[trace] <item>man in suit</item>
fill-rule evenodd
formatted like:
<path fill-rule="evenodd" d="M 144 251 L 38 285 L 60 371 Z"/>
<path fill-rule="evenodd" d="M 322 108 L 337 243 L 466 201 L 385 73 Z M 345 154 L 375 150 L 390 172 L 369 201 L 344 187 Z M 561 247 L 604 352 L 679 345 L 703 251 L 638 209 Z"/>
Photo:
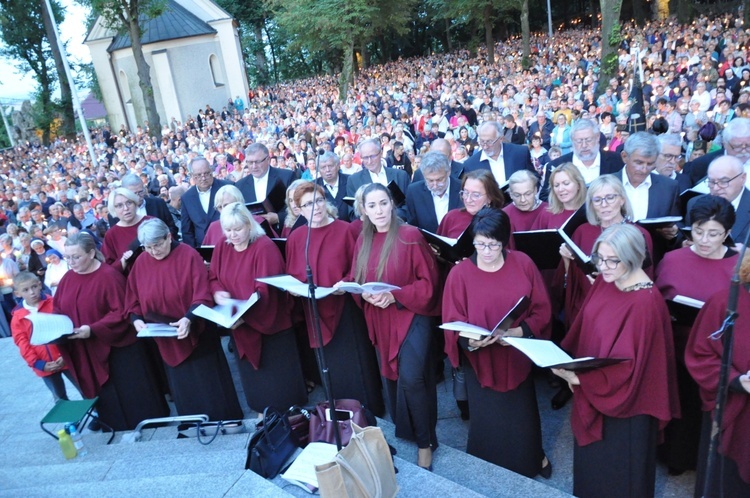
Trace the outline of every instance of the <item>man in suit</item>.
<path fill-rule="evenodd" d="M 499 186 L 503 186 L 514 172 L 525 169 L 534 172 L 528 147 L 503 142 L 503 128 L 501 124 L 495 121 L 487 121 L 480 126 L 477 132 L 478 136 L 478 143 L 482 149 L 481 152 L 477 152 L 464 162 L 464 173 L 482 169 L 491 170 Z"/>
<path fill-rule="evenodd" d="M 190 176 L 194 179 L 195 185 L 189 188 L 181 199 L 181 223 L 183 242 L 196 248 L 201 245 L 207 229 L 211 222 L 218 220 L 220 216 L 219 211 L 215 209 L 214 202 L 216 192 L 223 186 L 230 183 L 213 178 L 211 166 L 204 157 L 198 156 L 191 161 L 189 165 Z"/>
<path fill-rule="evenodd" d="M 253 143 L 245 150 L 245 163 L 251 174 L 239 180 L 235 185 L 242 193 L 246 203 L 263 202 L 268 198 L 273 209 L 269 212 L 260 216 L 267 220 L 271 226 L 277 228 L 284 223 L 286 212 L 285 206 L 286 190 L 294 179 L 294 173 L 288 170 L 270 167 L 270 155 L 266 146 L 260 143 Z M 283 191 L 282 195 L 277 194 Z"/>
<path fill-rule="evenodd" d="M 392 181 L 398 186 L 402 193 L 406 194 L 410 181 L 409 176 L 405 171 L 387 167 L 382 164 L 382 150 L 378 139 L 367 139 L 360 143 L 358 149 L 362 162 L 362 170 L 353 174 L 348 178 L 347 185 L 347 197 L 354 197 L 358 189 L 363 185 L 371 183 L 379 183 L 386 186 Z M 397 206 L 397 214 L 402 219 L 407 219 L 407 214 L 405 205 Z"/>
<path fill-rule="evenodd" d="M 450 142 L 445 139 L 435 139 L 430 145 L 430 151 L 435 151 L 440 152 L 450 160 L 451 176 L 455 179 L 460 179 L 464 171 L 464 165 L 463 163 L 452 160 L 452 148 Z M 416 169 L 412 178 L 412 183 L 425 180 L 421 169 Z"/>
<path fill-rule="evenodd" d="M 340 166 L 339 157 L 332 152 L 327 151 L 318 158 L 318 170 L 320 177 L 316 180 L 317 184 L 323 186 L 325 191 L 327 201 L 336 207 L 338 211 L 338 219 L 349 222 L 350 218 L 350 207 L 343 199 L 346 197 L 348 176 L 340 172 Z"/>
<path fill-rule="evenodd" d="M 750 172 L 750 165 L 747 164 L 750 159 L 750 118 L 733 118 L 725 127 L 722 132 L 722 143 L 724 148 L 714 152 L 707 154 L 685 164 L 683 169 L 683 173 L 688 175 L 693 186 L 697 184 L 706 177 L 709 166 L 716 159 L 725 155 L 737 157 L 743 165 L 746 173 Z M 745 187 L 750 187 L 747 183 Z"/>
<path fill-rule="evenodd" d="M 676 166 L 681 156 L 681 138 L 677 135 L 666 133 L 658 136 L 660 147 L 660 151 L 656 162 L 655 171 L 651 174 L 657 174 L 677 181 L 680 193 L 690 189 L 692 185 L 690 178 L 685 174 L 676 172 Z"/>
<path fill-rule="evenodd" d="M 451 177 L 450 160 L 441 152 L 432 150 L 424 155 L 420 167 L 424 175 L 424 180 L 412 183 L 408 188 L 407 197 L 407 219 L 408 223 L 431 232 L 436 233 L 439 224 L 450 209 L 457 209 L 462 205 L 459 193 L 461 186 L 460 180 Z"/>
<path fill-rule="evenodd" d="M 571 138 L 573 151 L 552 161 L 545 166 L 543 184 L 540 194 L 541 200 L 547 200 L 549 191 L 549 175 L 557 166 L 571 161 L 581 173 L 587 186 L 598 176 L 619 172 L 623 167 L 623 161 L 621 155 L 614 152 L 601 151 L 599 147 L 599 140 L 600 132 L 596 123 L 589 119 L 578 119 L 571 128 Z"/>
<path fill-rule="evenodd" d="M 744 169 L 743 164 L 737 157 L 726 155 L 716 159 L 709 165 L 707 178 L 710 194 L 725 198 L 735 207 L 736 219 L 731 231 L 731 235 L 736 244 L 738 251 L 750 229 L 750 189 L 744 186 L 748 176 Z M 692 207 L 696 197 L 688 201 L 688 214 Z M 688 216 L 686 223 L 689 227 L 691 222 Z"/>
<path fill-rule="evenodd" d="M 140 200 L 140 204 L 137 209 L 137 213 L 142 216 L 147 215 L 161 219 L 168 226 L 174 240 L 178 240 L 178 230 L 170 213 L 168 207 L 163 199 L 149 195 L 143 182 L 139 176 L 132 173 L 130 173 L 123 176 L 121 180 L 122 187 L 126 188 L 138 196 Z M 110 227 L 118 222 L 119 218 L 113 217 L 110 221 Z"/>

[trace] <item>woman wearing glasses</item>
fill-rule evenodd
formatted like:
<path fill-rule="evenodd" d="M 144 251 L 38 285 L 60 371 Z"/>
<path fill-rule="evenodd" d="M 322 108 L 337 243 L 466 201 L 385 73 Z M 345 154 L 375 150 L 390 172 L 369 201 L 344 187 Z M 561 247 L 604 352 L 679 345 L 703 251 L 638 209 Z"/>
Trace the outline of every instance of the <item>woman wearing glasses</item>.
<path fill-rule="evenodd" d="M 277 246 L 267 237 L 245 206 L 239 203 L 224 206 L 220 219 L 226 238 L 226 243 L 217 245 L 214 251 L 209 274 L 210 290 L 216 303 L 220 305 L 231 303 L 231 299 L 247 299 L 256 291 L 260 296 L 259 302 L 247 311 L 237 327 L 232 330 L 240 377 L 248 405 L 252 410 L 261 413 L 266 406 L 286 407 L 306 404 L 307 394 L 292 323 L 291 306 L 288 297 L 284 292 L 257 281 L 257 278 L 283 274 L 285 267 L 283 257 Z"/>
<path fill-rule="evenodd" d="M 137 208 L 142 199 L 126 188 L 120 187 L 111 192 L 109 205 L 113 206 L 115 215 L 119 218 L 118 222 L 107 231 L 102 246 L 102 251 L 106 263 L 112 266 L 120 272 L 126 274 L 134 260 L 133 255 L 137 258 L 140 251 L 137 235 L 138 228 L 142 222 L 151 218 L 147 215 L 138 215 Z"/>
<path fill-rule="evenodd" d="M 654 496 L 657 434 L 671 418 L 679 416 L 670 316 L 662 296 L 642 268 L 647 251 L 642 233 L 632 225 L 618 224 L 609 227 L 594 241 L 592 259 L 600 274 L 561 346 L 575 357 L 616 358 L 626 360 L 616 364 L 585 371 L 553 369 L 554 373 L 566 381 L 573 392 L 574 403 L 571 415 L 571 424 L 575 440 L 574 457 L 573 494 L 582 497 L 613 496 L 645 497 Z"/>
<path fill-rule="evenodd" d="M 528 310 L 506 331 L 497 331 L 483 340 L 466 339 L 451 331 L 445 331 L 446 352 L 454 366 L 464 365 L 471 419 L 467 447 L 468 453 L 528 477 L 540 474 L 549 479 L 552 467 L 542 449 L 541 427 L 530 360 L 514 348 L 508 347 L 502 340 L 502 336 L 548 338 L 550 333 L 551 307 L 542 278 L 531 259 L 523 253 L 507 250 L 510 234 L 510 219 L 502 210 L 487 207 L 478 212 L 471 225 L 476 253 L 453 268 L 448 276 L 443 297 L 443 322 L 462 321 L 490 329 L 524 296 L 529 299 Z"/>
<path fill-rule="evenodd" d="M 362 306 L 372 341 L 379 355 L 381 373 L 385 387 L 388 411 L 396 425 L 396 436 L 416 441 L 418 448 L 418 466 L 430 469 L 432 464 L 432 452 L 438 445 L 435 431 L 437 419 L 437 397 L 432 355 L 433 316 L 439 313 L 438 275 L 435 257 L 418 229 L 399 222 L 390 192 L 382 185 L 373 182 L 364 189 L 361 210 L 364 215 L 362 232 L 355 246 L 350 276 L 351 280 L 361 283 L 378 281 L 400 286 L 399 290 L 375 294 L 363 293 L 359 302 Z"/>
<path fill-rule="evenodd" d="M 146 329 L 146 323 L 167 323 L 177 328 L 177 337 L 155 337 L 177 413 L 181 415 L 206 413 L 211 420 L 226 420 L 243 418 L 227 362 L 221 346 L 218 334 L 201 319 L 191 313 L 199 305 L 213 306 L 208 284 L 208 275 L 202 257 L 190 246 L 172 240 L 168 227 L 159 218 L 144 221 L 138 229 L 138 238 L 146 254 L 136 260 L 128 277 L 126 293 L 126 307 L 136 331 Z"/>
<path fill-rule="evenodd" d="M 489 206 L 500 209 L 504 206 L 505 199 L 490 170 L 476 170 L 463 175 L 462 184 L 462 189 L 459 193 L 463 201 L 464 208 L 451 210 L 444 216 L 438 228 L 437 233 L 442 236 L 457 238 L 463 233 L 470 224 L 475 214 L 485 206 Z"/>
<path fill-rule="evenodd" d="M 157 383 L 158 373 L 153 367 L 143 342 L 137 339 L 133 329 L 126 319 L 125 295 L 126 281 L 121 272 L 104 263 L 104 257 L 96 248 L 94 240 L 88 233 L 80 232 L 71 236 L 65 241 L 64 253 L 70 269 L 61 280 L 54 298 L 54 313 L 68 316 L 74 324 L 74 334 L 59 346 L 61 352 L 84 397 L 90 399 L 98 396 L 97 411 L 102 422 L 115 430 L 133 430 L 141 420 L 168 416 L 169 409 Z"/>
<path fill-rule="evenodd" d="M 357 399 L 378 416 L 382 416 L 385 410 L 374 348 L 368 338 L 367 327 L 362 312 L 355 304 L 350 294 L 338 292 L 317 301 L 324 351 L 329 368 L 335 397 Z M 317 286 L 329 287 L 349 276 L 354 251 L 355 240 L 348 223 L 338 220 L 328 212 L 328 205 L 323 188 L 310 182 L 304 182 L 294 191 L 294 203 L 300 206 L 301 213 L 310 223 L 309 261 L 313 272 L 314 281 Z M 295 230 L 288 238 L 286 246 L 286 272 L 301 281 L 307 282 L 306 261 L 306 245 L 308 230 Z M 303 299 L 309 344 L 311 348 L 318 347 L 308 299 Z"/>
<path fill-rule="evenodd" d="M 546 211 L 547 203 L 538 199 L 539 187 L 539 179 L 535 174 L 528 170 L 520 170 L 512 174 L 508 181 L 508 186 L 509 193 L 512 203 L 503 208 L 510 218 L 512 231 L 530 231 L 540 214 Z"/>
<path fill-rule="evenodd" d="M 697 198 L 691 205 L 690 213 L 692 242 L 690 246 L 668 252 L 657 268 L 655 282 L 665 299 L 673 299 L 679 295 L 705 302 L 715 293 L 728 288 L 738 257 L 738 253 L 724 244 L 735 221 L 735 210 L 729 201 L 717 196 L 707 195 Z M 690 332 L 690 326 L 673 323 L 673 330 L 677 363 L 677 372 L 683 418 L 674 420 L 666 427 L 664 444 L 660 449 L 660 454 L 674 475 L 696 468 L 701 429 L 701 403 L 697 385 L 692 379 L 685 366 L 685 348 Z"/>

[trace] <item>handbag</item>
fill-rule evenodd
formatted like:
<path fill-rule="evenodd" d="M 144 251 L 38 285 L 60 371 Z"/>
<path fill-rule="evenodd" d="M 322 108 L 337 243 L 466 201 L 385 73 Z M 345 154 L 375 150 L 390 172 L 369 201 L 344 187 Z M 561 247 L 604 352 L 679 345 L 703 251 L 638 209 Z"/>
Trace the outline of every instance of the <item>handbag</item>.
<path fill-rule="evenodd" d="M 352 423 L 353 434 L 348 445 L 337 454 L 334 461 L 315 466 L 316 474 L 321 498 L 390 498 L 396 496 L 398 489 L 392 457 L 387 443 L 380 428 L 376 427 L 368 427 L 362 428 Z"/>
<path fill-rule="evenodd" d="M 358 400 L 350 399 L 339 399 L 335 401 L 337 413 L 336 417 L 340 435 L 342 446 L 347 446 L 352 435 L 352 422 L 361 427 L 365 427 L 371 425 L 368 421 L 365 409 Z M 316 406 L 310 417 L 309 442 L 324 442 L 335 444 L 334 422 L 326 417 L 326 413 L 330 405 L 328 402 L 320 402 Z M 352 415 L 345 420 L 340 419 L 341 411 L 350 412 Z"/>
<path fill-rule="evenodd" d="M 263 415 L 263 421 L 251 437 L 248 444 L 245 468 L 250 470 L 265 478 L 272 478 L 276 477 L 287 461 L 300 445 L 293 431 L 287 415 L 281 413 L 272 407 L 265 407 Z"/>
<path fill-rule="evenodd" d="M 302 448 L 306 447 L 309 441 L 310 418 L 311 416 L 309 411 L 296 405 L 294 405 L 288 409 L 287 414 L 293 432 L 297 438 L 300 446 Z"/>

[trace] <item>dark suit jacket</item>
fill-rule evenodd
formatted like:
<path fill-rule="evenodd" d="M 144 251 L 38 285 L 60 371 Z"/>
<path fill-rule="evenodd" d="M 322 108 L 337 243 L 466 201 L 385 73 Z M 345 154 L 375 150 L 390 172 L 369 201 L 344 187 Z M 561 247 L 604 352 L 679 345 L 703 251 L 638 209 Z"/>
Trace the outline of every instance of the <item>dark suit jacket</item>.
<path fill-rule="evenodd" d="M 159 197 L 147 196 L 145 199 L 147 215 L 161 219 L 168 227 L 172 236 L 175 241 L 179 240 L 177 228 L 171 215 L 168 207 L 165 201 Z M 119 221 L 119 218 L 110 215 L 109 221 L 111 227 Z"/>
<path fill-rule="evenodd" d="M 681 211 L 679 201 L 680 190 L 677 181 L 668 178 L 660 175 L 651 175 L 651 186 L 648 192 L 648 199 L 647 218 L 654 218 L 668 216 L 681 216 Z M 624 181 L 625 172 L 624 168 L 617 176 Z"/>
<path fill-rule="evenodd" d="M 529 148 L 525 146 L 507 143 L 503 143 L 503 156 L 506 180 L 515 172 L 521 170 L 526 169 L 535 172 L 530 155 Z M 464 173 L 482 169 L 491 170 L 488 160 L 480 161 L 482 151 L 476 151 L 471 157 L 464 162 Z"/>
<path fill-rule="evenodd" d="M 736 216 L 735 223 L 732 228 L 731 233 L 732 239 L 737 243 L 743 243 L 750 227 L 750 189 L 746 188 L 742 192 L 742 197 L 740 201 L 739 207 L 736 211 Z M 703 196 L 698 196 L 690 200 L 687 205 L 687 213 L 685 220 L 685 226 L 691 226 L 692 224 L 689 214 L 696 200 Z"/>
<path fill-rule="evenodd" d="M 409 187 L 407 195 L 407 222 L 411 225 L 436 233 L 439 224 L 437 218 L 431 193 L 427 187 L 425 181 L 413 182 Z M 461 186 L 460 181 L 451 177 L 448 189 L 449 202 L 448 207 L 449 210 L 460 208 L 462 205 L 459 193 Z"/>
<path fill-rule="evenodd" d="M 182 236 L 182 241 L 187 244 L 193 247 L 199 247 L 202 243 L 206 231 L 211 222 L 219 219 L 220 213 L 214 208 L 214 201 L 216 192 L 223 186 L 230 183 L 218 179 L 214 179 L 211 189 L 208 212 L 204 212 L 199 197 L 196 186 L 189 188 L 182 198 L 181 214 Z"/>
<path fill-rule="evenodd" d="M 611 174 L 622 170 L 624 164 L 621 155 L 614 152 L 606 151 L 600 151 L 601 156 L 600 165 L 600 175 Z M 551 172 L 558 166 L 568 162 L 572 162 L 573 156 L 573 151 L 560 157 L 546 164 L 544 172 L 544 180 L 540 194 L 540 199 L 545 201 L 548 200 L 549 188 L 549 177 Z"/>
<path fill-rule="evenodd" d="M 350 211 L 352 210 L 347 203 L 343 200 L 347 195 L 347 191 L 348 175 L 339 172 L 338 179 L 338 188 L 336 197 L 333 198 L 330 191 L 327 186 L 325 186 L 322 178 L 317 179 L 317 184 L 323 186 L 327 200 L 337 208 L 338 212 L 338 219 L 349 222 L 351 214 Z"/>
<path fill-rule="evenodd" d="M 691 180 L 689 176 L 683 173 L 676 173 L 675 179 L 677 182 L 681 193 L 693 187 Z"/>
<path fill-rule="evenodd" d="M 704 155 L 693 161 L 690 161 L 685 164 L 683 168 L 682 174 L 686 175 L 690 178 L 691 186 L 692 187 L 698 184 L 701 180 L 707 176 L 707 171 L 708 167 L 713 160 L 724 155 L 724 148 Z"/>
<path fill-rule="evenodd" d="M 284 191 L 288 188 L 294 179 L 294 173 L 289 170 L 273 167 L 269 167 L 266 194 L 268 195 L 273 189 L 277 183 L 281 183 L 284 187 Z M 237 181 L 235 185 L 243 195 L 245 202 L 248 203 L 256 202 L 255 187 L 254 188 L 255 177 L 249 175 Z M 279 225 L 283 226 L 285 216 L 286 216 L 285 198 L 283 204 L 278 203 L 273 204 L 274 212 L 278 214 L 279 220 Z"/>
<path fill-rule="evenodd" d="M 460 179 L 463 174 L 464 170 L 464 163 L 459 162 L 452 160 L 451 163 L 451 176 L 456 179 Z M 420 181 L 424 181 L 423 172 L 418 168 L 414 173 L 412 177 L 412 184 Z"/>
<path fill-rule="evenodd" d="M 369 170 L 363 168 L 362 170 L 349 176 L 347 183 L 346 195 L 349 197 L 354 197 L 358 189 L 363 185 L 372 183 L 372 181 Z M 406 195 L 410 182 L 409 175 L 403 170 L 385 167 L 386 178 L 388 182 L 394 181 L 401 191 Z M 407 213 L 405 205 L 397 209 L 398 216 L 403 220 L 407 220 Z M 352 209 L 350 219 L 354 216 Z"/>

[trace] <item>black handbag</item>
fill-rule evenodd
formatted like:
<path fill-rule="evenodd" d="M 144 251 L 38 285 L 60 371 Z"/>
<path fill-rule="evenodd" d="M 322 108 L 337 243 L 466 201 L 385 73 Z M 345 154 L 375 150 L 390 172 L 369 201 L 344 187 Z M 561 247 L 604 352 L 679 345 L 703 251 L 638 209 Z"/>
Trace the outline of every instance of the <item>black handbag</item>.
<path fill-rule="evenodd" d="M 245 468 L 250 470 L 265 478 L 275 478 L 299 446 L 299 442 L 293 431 L 287 415 L 281 413 L 273 407 L 268 407 L 264 410 L 262 423 L 251 437 L 248 446 Z"/>

